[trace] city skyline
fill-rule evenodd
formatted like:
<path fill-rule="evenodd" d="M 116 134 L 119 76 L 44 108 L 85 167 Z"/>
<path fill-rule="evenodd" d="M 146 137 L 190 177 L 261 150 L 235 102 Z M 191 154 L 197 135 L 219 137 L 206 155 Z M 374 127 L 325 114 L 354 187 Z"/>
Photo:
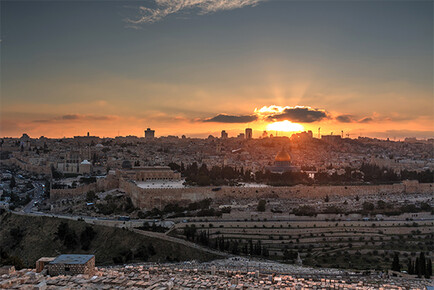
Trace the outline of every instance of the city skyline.
<path fill-rule="evenodd" d="M 94 135 L 109 137 L 132 135 L 141 136 L 146 128 L 156 129 L 156 136 L 174 135 L 195 137 L 220 136 L 220 131 L 225 129 L 231 138 L 250 126 L 256 139 L 262 131 L 286 130 L 289 122 L 294 123 L 291 130 L 318 133 L 340 135 L 342 130 L 351 137 L 363 136 L 396 139 L 408 137 L 434 138 L 433 57 L 433 3 L 429 1 L 405 2 L 387 1 L 365 2 L 322 2 L 241 0 L 237 1 L 157 1 L 36 2 L 1 1 L 1 136 L 20 137 L 24 132 L 33 137 L 43 136 L 56 138 L 84 135 L 89 131 Z M 269 126 L 277 122 L 286 122 L 284 126 Z"/>

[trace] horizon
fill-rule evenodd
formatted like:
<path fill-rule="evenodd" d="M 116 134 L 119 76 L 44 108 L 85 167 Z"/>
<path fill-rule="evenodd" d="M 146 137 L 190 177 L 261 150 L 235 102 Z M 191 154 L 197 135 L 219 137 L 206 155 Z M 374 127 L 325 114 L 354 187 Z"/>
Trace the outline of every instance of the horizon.
<path fill-rule="evenodd" d="M 226 139 L 220 136 L 221 132 L 215 132 L 206 136 L 190 134 L 174 135 L 161 135 L 155 134 L 154 141 L 155 139 L 172 137 L 181 139 L 184 137 L 188 139 L 208 139 L 211 137 L 215 139 L 228 140 L 228 139 L 243 140 L 257 140 L 279 138 L 285 138 L 290 139 L 294 135 L 300 133 L 306 133 L 309 131 L 293 132 L 267 131 L 270 135 L 266 136 L 262 136 L 263 131 L 253 130 L 252 138 L 248 139 L 237 135 L 241 133 L 244 134 L 244 131 L 240 131 L 233 135 L 229 135 Z M 18 139 L 26 135 L 31 139 L 38 139 L 42 138 L 53 139 L 72 139 L 82 137 L 90 137 L 102 139 L 109 139 L 133 137 L 140 139 L 145 139 L 144 133 L 142 136 L 129 134 L 130 135 L 103 136 L 93 135 L 89 132 L 83 135 L 77 135 L 58 137 L 41 136 L 37 137 L 33 137 L 23 131 L 19 136 L 3 136 L 2 139 Z M 312 138 L 315 139 L 321 140 L 323 136 L 339 136 L 343 139 L 347 139 L 356 140 L 362 138 L 367 138 L 377 140 L 395 142 L 403 142 L 409 139 L 413 139 L 417 141 L 427 141 L 434 140 L 434 137 L 420 138 L 412 136 L 406 136 L 403 138 L 394 138 L 388 137 L 382 138 L 366 136 L 359 136 L 353 137 L 340 134 L 322 134 L 319 138 L 317 133 L 312 132 Z"/>

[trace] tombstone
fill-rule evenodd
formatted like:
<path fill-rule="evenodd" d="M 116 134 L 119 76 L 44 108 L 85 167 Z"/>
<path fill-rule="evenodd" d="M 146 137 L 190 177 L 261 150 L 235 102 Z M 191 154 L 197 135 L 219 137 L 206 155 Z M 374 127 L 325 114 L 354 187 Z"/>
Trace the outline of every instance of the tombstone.
<path fill-rule="evenodd" d="M 300 256 L 300 254 L 298 251 L 298 255 L 296 260 L 296 264 L 300 266 L 302 265 L 302 260 Z"/>

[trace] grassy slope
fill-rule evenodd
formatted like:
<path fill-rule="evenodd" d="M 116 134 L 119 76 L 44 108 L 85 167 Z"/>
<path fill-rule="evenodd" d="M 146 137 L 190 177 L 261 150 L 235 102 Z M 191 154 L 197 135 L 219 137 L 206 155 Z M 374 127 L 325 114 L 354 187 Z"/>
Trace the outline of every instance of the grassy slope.
<path fill-rule="evenodd" d="M 45 217 L 28 217 L 9 213 L 6 213 L 0 216 L 0 247 L 10 255 L 19 257 L 24 262 L 25 266 L 29 266 L 34 267 L 36 260 L 44 256 L 48 257 L 68 253 L 96 254 L 96 263 L 100 265 L 109 264 L 113 264 L 113 257 L 117 256 L 124 251 L 131 249 L 133 252 L 142 245 L 147 245 L 152 244 L 156 251 L 156 255 L 149 258 L 149 261 L 166 261 L 166 257 L 175 258 L 179 260 L 211 260 L 219 257 L 180 245 L 154 238 L 147 237 L 122 229 L 110 227 L 91 225 L 97 234 L 88 251 L 83 251 L 79 245 L 75 250 L 68 250 L 61 241 L 57 240 L 55 234 L 60 223 L 67 222 L 70 228 L 74 229 L 78 237 L 87 224 L 85 222 Z M 17 241 L 12 238 L 10 230 L 18 227 L 25 232 L 21 241 L 17 245 Z"/>

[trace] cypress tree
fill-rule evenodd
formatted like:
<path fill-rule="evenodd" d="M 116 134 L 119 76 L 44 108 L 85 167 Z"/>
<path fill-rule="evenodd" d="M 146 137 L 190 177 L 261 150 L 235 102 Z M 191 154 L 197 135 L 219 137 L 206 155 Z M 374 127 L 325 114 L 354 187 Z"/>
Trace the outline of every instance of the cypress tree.
<path fill-rule="evenodd" d="M 395 252 L 393 261 L 392 265 L 392 269 L 393 271 L 397 271 L 399 272 L 401 268 L 401 266 L 399 262 L 399 257 L 398 252 Z"/>
<path fill-rule="evenodd" d="M 410 275 L 414 274 L 413 264 L 410 258 L 408 261 L 408 267 L 407 265 L 408 270 L 407 271 L 409 275 L 410 273 Z"/>
<path fill-rule="evenodd" d="M 420 261 L 419 257 L 416 257 L 416 259 L 414 267 L 415 271 L 414 269 L 414 274 L 416 274 L 420 279 L 421 275 L 421 271 L 420 264 L 419 259 Z"/>
<path fill-rule="evenodd" d="M 420 276 L 425 275 L 426 271 L 426 261 L 425 256 L 423 251 L 422 253 L 421 251 L 419 260 L 420 266 Z"/>
<path fill-rule="evenodd" d="M 432 262 L 430 258 L 428 258 L 426 264 L 425 278 L 429 279 L 432 275 Z"/>

